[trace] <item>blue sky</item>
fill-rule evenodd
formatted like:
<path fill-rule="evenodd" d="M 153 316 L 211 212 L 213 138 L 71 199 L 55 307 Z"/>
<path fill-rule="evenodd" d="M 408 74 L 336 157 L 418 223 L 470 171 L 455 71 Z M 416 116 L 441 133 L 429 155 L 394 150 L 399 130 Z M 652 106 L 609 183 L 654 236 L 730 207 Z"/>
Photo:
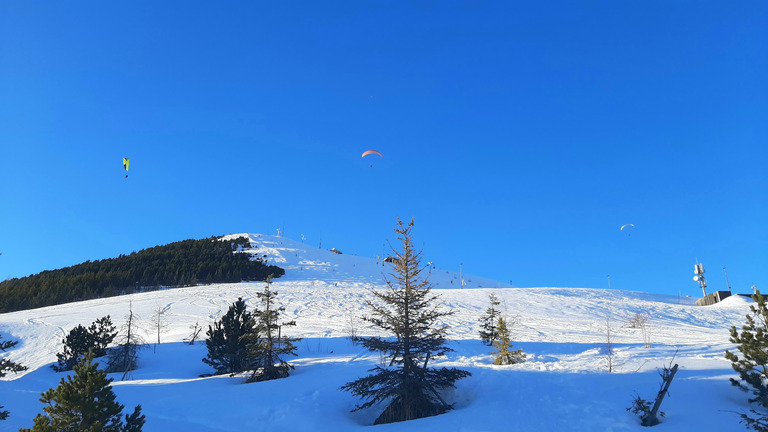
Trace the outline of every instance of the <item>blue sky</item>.
<path fill-rule="evenodd" d="M 768 211 L 768 5 L 764 2 L 655 1 L 633 2 L 419 2 L 357 1 L 335 2 L 45 2 L 5 1 L 0 10 L 0 280 L 104 258 L 178 240 L 247 231 L 274 234 L 279 227 L 290 237 L 364 256 L 380 255 L 398 217 L 416 219 L 415 239 L 429 262 L 519 286 L 607 287 L 609 274 L 613 288 L 688 295 L 701 293 L 692 278 L 695 261 L 704 263 L 711 288 L 726 289 L 723 266 L 735 291 L 748 292 L 751 284 L 767 288 L 768 235 L 765 229 Z M 132 158 L 129 178 L 123 176 L 122 157 Z M 385 158 L 359 156 L 367 149 L 381 150 Z M 618 230 L 626 223 L 636 224 L 632 232 Z"/>

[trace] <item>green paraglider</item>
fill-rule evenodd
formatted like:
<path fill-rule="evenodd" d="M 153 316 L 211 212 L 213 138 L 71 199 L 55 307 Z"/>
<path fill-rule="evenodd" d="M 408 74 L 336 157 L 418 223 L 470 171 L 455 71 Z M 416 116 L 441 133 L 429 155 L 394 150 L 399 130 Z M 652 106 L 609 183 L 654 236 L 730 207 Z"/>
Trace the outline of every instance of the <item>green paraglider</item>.
<path fill-rule="evenodd" d="M 126 172 L 125 178 L 126 177 L 127 179 L 128 175 L 129 165 L 130 161 L 129 158 L 123 158 L 123 165 Z"/>

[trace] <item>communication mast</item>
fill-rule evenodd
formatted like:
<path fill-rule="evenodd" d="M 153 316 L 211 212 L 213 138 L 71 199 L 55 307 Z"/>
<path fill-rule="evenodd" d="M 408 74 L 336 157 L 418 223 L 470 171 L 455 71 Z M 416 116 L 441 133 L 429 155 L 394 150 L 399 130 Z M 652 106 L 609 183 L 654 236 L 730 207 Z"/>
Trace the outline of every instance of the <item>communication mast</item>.
<path fill-rule="evenodd" d="M 695 275 L 697 275 L 693 277 L 693 280 L 698 282 L 702 288 L 703 294 L 706 298 L 706 290 L 707 284 L 704 275 L 705 271 L 702 264 L 695 264 Z"/>

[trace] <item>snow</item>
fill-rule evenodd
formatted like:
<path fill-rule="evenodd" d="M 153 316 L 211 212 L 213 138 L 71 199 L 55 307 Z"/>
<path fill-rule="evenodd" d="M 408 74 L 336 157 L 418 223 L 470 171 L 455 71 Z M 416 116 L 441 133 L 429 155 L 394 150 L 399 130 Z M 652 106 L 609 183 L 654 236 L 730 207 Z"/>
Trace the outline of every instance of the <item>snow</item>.
<path fill-rule="evenodd" d="M 668 416 L 653 430 L 742 430 L 737 413 L 747 411 L 746 395 L 728 384 L 728 378 L 736 376 L 722 355 L 730 348 L 728 328 L 742 325 L 751 300 L 736 295 L 714 306 L 697 307 L 677 296 L 583 288 L 510 288 L 499 282 L 464 274 L 468 289 L 461 289 L 458 273 L 434 268 L 430 276 L 444 305 L 454 313 L 447 321 L 452 352 L 432 365 L 462 368 L 473 373 L 446 396 L 457 408 L 441 416 L 375 427 L 382 431 L 477 431 L 520 430 L 619 431 L 644 430 L 635 416 L 625 411 L 636 394 L 652 400 L 660 385 L 657 369 L 673 361 L 681 367 L 661 408 Z M 348 338 L 353 327 L 361 335 L 379 334 L 362 323 L 370 290 L 385 287 L 384 275 L 392 268 L 378 259 L 333 253 L 283 237 L 254 234 L 249 236 L 256 249 L 247 251 L 286 269 L 286 275 L 273 283 L 288 317 L 297 320 L 290 333 L 302 338 L 290 378 L 268 382 L 245 384 L 242 376 L 206 376 L 213 371 L 200 360 L 207 355 L 203 342 L 191 346 L 182 342 L 196 321 L 206 327 L 241 296 L 253 308 L 263 283 L 237 283 L 171 289 L 0 314 L 0 332 L 5 340 L 20 340 L 19 345 L 3 355 L 29 367 L 25 373 L 10 374 L 0 381 L 0 404 L 12 413 L 10 419 L 0 422 L 0 431 L 31 427 L 33 417 L 42 410 L 39 395 L 68 374 L 50 370 L 65 334 L 78 324 L 86 325 L 108 313 L 119 326 L 130 304 L 144 321 L 147 342 L 153 341 L 148 319 L 159 306 L 168 308 L 168 328 L 156 353 L 145 349 L 131 381 L 119 381 L 120 374 L 111 375 L 118 401 L 126 406 L 125 414 L 141 403 L 147 421 L 144 431 L 230 431 L 248 429 L 278 431 L 364 431 L 384 408 L 350 412 L 360 400 L 338 389 L 381 362 L 379 356 L 352 344 Z M 516 322 L 512 329 L 514 348 L 522 348 L 529 358 L 524 364 L 494 367 L 489 348 L 478 341 L 478 320 L 488 306 L 489 293 L 498 295 L 506 316 Z M 628 320 L 638 312 L 649 315 L 652 348 L 644 348 L 641 330 L 628 327 Z M 605 327 L 609 324 L 615 337 L 616 373 L 606 373 Z"/>

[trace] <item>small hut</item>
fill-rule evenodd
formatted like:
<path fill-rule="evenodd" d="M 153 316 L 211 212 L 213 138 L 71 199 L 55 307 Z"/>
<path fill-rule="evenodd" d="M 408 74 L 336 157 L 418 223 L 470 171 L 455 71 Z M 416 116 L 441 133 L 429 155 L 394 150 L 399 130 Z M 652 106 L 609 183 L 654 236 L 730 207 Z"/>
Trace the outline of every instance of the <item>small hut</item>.
<path fill-rule="evenodd" d="M 712 305 L 718 303 L 726 298 L 731 296 L 731 292 L 727 291 L 716 291 L 709 294 L 697 300 L 696 303 L 697 306 L 705 306 Z"/>

